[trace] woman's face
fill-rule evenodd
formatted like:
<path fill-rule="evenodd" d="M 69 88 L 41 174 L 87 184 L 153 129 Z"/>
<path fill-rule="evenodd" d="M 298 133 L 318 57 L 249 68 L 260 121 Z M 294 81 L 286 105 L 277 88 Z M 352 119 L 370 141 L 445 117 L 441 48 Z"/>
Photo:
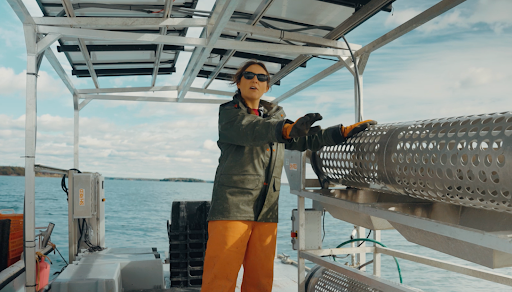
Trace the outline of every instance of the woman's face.
<path fill-rule="evenodd" d="M 256 76 L 249 80 L 242 76 L 241 80 L 237 83 L 237 87 L 239 88 L 241 92 L 242 98 L 247 101 L 259 102 L 259 99 L 269 90 L 268 81 L 262 82 L 258 80 Z M 254 64 L 250 66 L 244 71 L 252 72 L 256 74 L 268 74 L 260 65 Z"/>

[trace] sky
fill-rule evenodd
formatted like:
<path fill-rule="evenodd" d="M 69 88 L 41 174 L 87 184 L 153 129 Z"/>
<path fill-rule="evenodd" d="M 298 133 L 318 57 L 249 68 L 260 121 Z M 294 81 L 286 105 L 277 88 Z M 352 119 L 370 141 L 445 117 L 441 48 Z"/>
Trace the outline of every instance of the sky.
<path fill-rule="evenodd" d="M 509 14 L 512 9 L 512 0 L 474 0 L 467 1 L 437 18 L 374 52 L 370 56 L 363 78 L 364 118 L 377 120 L 380 124 L 387 123 L 508 111 L 512 110 L 512 19 Z M 216 144 L 218 105 L 93 100 L 80 113 L 80 170 L 97 172 L 109 177 L 128 177 L 151 178 L 186 177 L 213 180 L 220 152 Z M 24 166 L 24 147 L 26 51 L 22 25 L 6 1 L 0 1 L 0 165 Z M 36 163 L 66 169 L 73 168 L 73 110 L 72 97 L 45 58 L 39 71 L 38 86 Z M 281 103 L 290 119 L 294 120 L 309 112 L 320 112 L 324 118 L 319 124 L 323 128 L 338 124 L 350 125 L 354 122 L 354 101 L 353 78 L 345 68 Z M 428 0 L 399 0 L 393 3 L 392 13 L 381 12 L 345 36 L 350 43 L 365 45 L 415 16 L 437 2 Z M 273 86 L 266 96 L 269 100 L 279 96 L 332 64 L 329 60 L 313 59 L 281 81 L 281 86 Z M 148 86 L 151 81 L 149 76 L 100 78 L 99 83 L 102 88 Z M 157 77 L 157 85 L 177 85 L 191 53 L 183 52 L 176 65 L 177 73 Z M 78 89 L 94 88 L 91 78 L 71 78 Z M 42 15 L 34 0 L 23 0 L 33 17 Z M 233 91 L 236 89 L 224 82 L 215 81 L 210 88 Z M 71 66 L 52 46 L 67 73 L 71 76 Z M 198 9 L 211 9 L 212 1 L 200 0 Z M 187 98 L 205 98 L 202 94 L 188 93 Z M 205 80 L 198 77 L 193 86 L 201 86 Z M 159 92 L 156 96 L 176 97 L 171 93 Z M 189 37 L 199 32 L 191 30 Z"/>

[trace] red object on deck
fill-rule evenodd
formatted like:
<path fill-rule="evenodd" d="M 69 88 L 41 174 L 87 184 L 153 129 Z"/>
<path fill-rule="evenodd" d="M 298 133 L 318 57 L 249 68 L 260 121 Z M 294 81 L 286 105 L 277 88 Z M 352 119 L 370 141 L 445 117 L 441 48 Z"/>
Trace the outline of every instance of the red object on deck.
<path fill-rule="evenodd" d="M 36 289 L 37 291 L 43 288 L 47 285 L 48 285 L 50 272 L 50 264 L 45 261 L 45 259 L 42 260 L 42 261 L 38 263 L 38 272 L 36 282 Z"/>
<path fill-rule="evenodd" d="M 0 219 L 9 219 L 11 220 L 9 240 L 9 244 L 8 267 L 20 260 L 20 256 L 23 251 L 23 214 L 15 214 L 13 209 L 2 209 L 0 212 Z"/>

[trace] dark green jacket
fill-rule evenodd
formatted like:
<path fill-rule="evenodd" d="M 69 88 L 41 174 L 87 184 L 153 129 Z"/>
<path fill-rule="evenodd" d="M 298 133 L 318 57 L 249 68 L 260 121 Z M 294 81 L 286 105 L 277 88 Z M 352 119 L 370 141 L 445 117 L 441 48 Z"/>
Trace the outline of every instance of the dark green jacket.
<path fill-rule="evenodd" d="M 210 212 L 208 220 L 243 220 L 263 222 L 278 222 L 278 202 L 285 149 L 303 151 L 309 149 L 315 152 L 325 146 L 336 145 L 344 141 L 339 125 L 321 131 L 315 135 L 287 140 L 282 137 L 282 129 L 285 123 L 293 123 L 289 120 L 285 120 L 285 113 L 280 106 L 261 100 L 260 104 L 263 109 L 263 117 L 254 115 L 237 94 L 232 101 L 221 105 L 219 109 L 219 138 L 218 143 L 221 153 L 214 183 Z"/>

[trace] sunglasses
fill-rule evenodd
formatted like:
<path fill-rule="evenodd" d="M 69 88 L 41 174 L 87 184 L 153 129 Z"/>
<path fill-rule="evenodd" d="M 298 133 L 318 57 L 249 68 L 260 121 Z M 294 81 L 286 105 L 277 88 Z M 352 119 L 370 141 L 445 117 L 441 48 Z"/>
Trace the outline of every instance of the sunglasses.
<path fill-rule="evenodd" d="M 248 71 L 244 71 L 242 74 L 244 78 L 248 80 L 251 80 L 255 77 L 253 76 L 257 76 L 258 81 L 262 82 L 266 82 L 269 80 L 269 76 L 265 74 L 256 74 L 252 72 Z"/>

